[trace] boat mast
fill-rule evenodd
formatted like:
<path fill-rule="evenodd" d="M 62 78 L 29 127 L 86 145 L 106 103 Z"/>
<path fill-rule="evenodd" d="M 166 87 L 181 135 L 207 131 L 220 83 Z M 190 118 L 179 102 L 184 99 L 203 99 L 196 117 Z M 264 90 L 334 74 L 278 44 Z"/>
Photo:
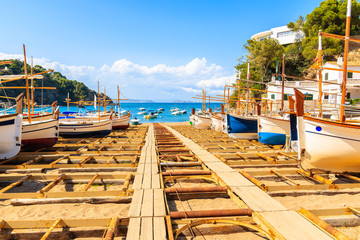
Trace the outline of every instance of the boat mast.
<path fill-rule="evenodd" d="M 347 0 L 347 6 L 346 25 L 345 40 L 344 53 L 343 72 L 342 92 L 341 104 L 340 119 L 341 122 L 345 122 L 345 104 L 346 92 L 347 72 L 348 55 L 349 47 L 350 30 L 351 14 L 351 0 Z"/>
<path fill-rule="evenodd" d="M 34 82 L 33 84 L 34 79 L 32 76 L 31 81 L 31 95 L 32 99 L 31 103 L 32 107 L 32 114 L 34 114 L 34 89 L 35 91 L 34 86 Z M 33 58 L 31 55 L 31 75 L 33 75 Z"/>
<path fill-rule="evenodd" d="M 25 48 L 25 44 L 23 44 L 24 60 L 24 68 L 26 83 L 26 91 L 27 97 L 28 113 L 28 120 L 30 124 L 31 122 L 31 118 L 30 103 L 29 90 L 29 86 L 27 72 L 26 54 Z"/>
<path fill-rule="evenodd" d="M 285 73 L 285 55 L 283 55 L 282 71 L 282 80 L 281 89 L 282 87 L 281 92 L 281 106 L 280 111 L 281 109 L 281 115 L 284 109 L 284 89 Z"/>
<path fill-rule="evenodd" d="M 321 119 L 322 115 L 322 98 L 323 94 L 322 89 L 322 38 L 320 34 L 321 33 L 321 29 L 319 32 L 319 38 L 318 55 L 318 60 L 319 74 L 318 72 L 319 80 L 319 116 Z"/>
<path fill-rule="evenodd" d="M 99 84 L 99 80 L 98 82 L 98 107 L 99 105 L 98 110 L 98 119 L 100 123 L 100 95 Z"/>
<path fill-rule="evenodd" d="M 69 93 L 68 91 L 68 96 L 66 100 L 67 100 L 67 111 L 69 111 L 69 104 L 70 102 Z"/>
<path fill-rule="evenodd" d="M 249 82 L 247 82 L 246 98 L 246 110 L 245 115 L 248 116 L 248 112 L 249 104 L 248 105 L 249 97 Z M 247 68 L 247 80 L 249 80 L 250 68 L 250 64 L 248 61 Z"/>
<path fill-rule="evenodd" d="M 117 85 L 118 101 L 118 114 L 120 110 L 120 94 L 119 85 Z"/>
<path fill-rule="evenodd" d="M 106 114 L 106 89 L 104 86 L 104 114 Z"/>

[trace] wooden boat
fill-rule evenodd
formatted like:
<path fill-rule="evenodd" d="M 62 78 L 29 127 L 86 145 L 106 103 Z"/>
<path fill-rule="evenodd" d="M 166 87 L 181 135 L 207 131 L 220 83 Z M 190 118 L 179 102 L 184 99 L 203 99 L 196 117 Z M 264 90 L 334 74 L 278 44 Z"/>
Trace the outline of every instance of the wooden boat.
<path fill-rule="evenodd" d="M 223 121 L 222 114 L 212 114 L 211 117 L 211 129 L 212 129 L 218 132 L 222 132 L 223 130 Z"/>
<path fill-rule="evenodd" d="M 31 118 L 34 119 L 30 122 L 24 119 L 22 126 L 23 126 L 22 133 L 22 146 L 23 150 L 31 150 L 54 146 L 58 141 L 59 133 L 59 120 L 55 115 L 53 119 L 42 120 L 41 116 L 37 117 L 41 119 Z"/>
<path fill-rule="evenodd" d="M 8 159 L 16 156 L 19 152 L 21 148 L 22 122 L 22 110 L 23 94 L 20 94 L 16 99 L 17 106 L 17 110 L 15 114 L 5 114 L 0 116 L 0 130 L 1 134 L 0 141 L 0 159 L 5 160 L 3 159 Z"/>
<path fill-rule="evenodd" d="M 280 117 L 258 116 L 258 138 L 260 142 L 264 144 L 275 145 L 285 145 L 286 141 L 286 136 L 290 136 L 291 133 L 290 128 L 290 120 L 286 119 L 283 119 Z"/>
<path fill-rule="evenodd" d="M 237 116 L 228 113 L 226 117 L 226 127 L 223 131 L 228 134 L 230 137 L 244 139 L 257 139 L 258 137 L 258 121 L 256 117 Z"/>
<path fill-rule="evenodd" d="M 211 124 L 211 121 L 210 116 L 195 114 L 194 119 L 194 124 L 195 128 L 202 129 L 209 129 Z"/>
<path fill-rule="evenodd" d="M 104 137 L 111 133 L 112 129 L 112 122 L 111 118 L 106 120 L 94 121 L 74 121 L 60 122 L 59 127 L 59 135 L 63 137 Z"/>
<path fill-rule="evenodd" d="M 356 121 L 346 122 L 345 115 L 346 84 L 347 78 L 347 72 L 353 71 L 347 69 L 347 60 L 350 36 L 351 1 L 348 1 L 347 6 L 346 29 L 344 56 L 342 92 L 340 115 L 340 119 L 337 121 L 320 118 L 311 117 L 304 114 L 304 103 L 305 95 L 295 88 L 296 104 L 296 108 L 299 142 L 299 156 L 301 167 L 308 170 L 315 169 L 332 172 L 347 172 L 360 173 L 360 122 Z M 321 50 L 319 45 L 319 58 L 321 62 Z M 326 34 L 322 33 L 323 36 L 334 37 Z"/>
<path fill-rule="evenodd" d="M 153 112 L 149 112 L 149 114 L 143 117 L 147 119 L 152 119 L 157 118 L 158 114 Z"/>
<path fill-rule="evenodd" d="M 121 116 L 118 115 L 113 118 L 112 121 L 112 129 L 116 130 L 123 129 L 123 130 L 128 128 L 129 126 L 130 114 L 128 111 L 128 114 Z"/>

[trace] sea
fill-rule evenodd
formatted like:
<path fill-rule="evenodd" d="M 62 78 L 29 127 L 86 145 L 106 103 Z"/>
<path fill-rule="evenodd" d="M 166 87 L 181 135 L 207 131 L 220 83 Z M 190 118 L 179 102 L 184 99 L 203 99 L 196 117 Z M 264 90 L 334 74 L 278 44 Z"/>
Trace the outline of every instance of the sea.
<path fill-rule="evenodd" d="M 131 115 L 131 119 L 135 118 L 140 119 L 140 123 L 151 123 L 172 122 L 182 122 L 189 121 L 189 116 L 193 107 L 197 110 L 201 110 L 202 103 L 121 103 L 121 110 L 125 110 L 130 111 Z M 144 118 L 144 115 L 138 115 L 139 108 L 144 108 L 147 110 L 152 110 L 157 111 L 160 107 L 165 109 L 163 113 L 159 113 L 157 118 L 152 119 L 148 119 Z M 180 115 L 172 115 L 170 110 L 174 108 L 178 108 L 180 110 L 186 110 L 187 113 Z M 80 111 L 84 112 L 84 109 L 80 109 L 76 106 L 70 106 L 68 110 L 76 112 Z M 220 103 L 210 103 L 210 106 L 213 110 L 221 107 Z M 87 111 L 93 111 L 95 110 L 94 106 L 85 106 Z M 60 106 L 60 112 L 68 111 L 67 107 L 68 106 Z M 115 106 L 107 106 L 107 110 L 110 111 L 111 107 Z M 103 111 L 103 107 L 100 107 L 101 111 Z M 207 103 L 207 108 L 209 107 L 209 103 Z M 51 111 L 49 108 L 46 110 Z M 37 110 L 35 108 L 35 113 Z"/>

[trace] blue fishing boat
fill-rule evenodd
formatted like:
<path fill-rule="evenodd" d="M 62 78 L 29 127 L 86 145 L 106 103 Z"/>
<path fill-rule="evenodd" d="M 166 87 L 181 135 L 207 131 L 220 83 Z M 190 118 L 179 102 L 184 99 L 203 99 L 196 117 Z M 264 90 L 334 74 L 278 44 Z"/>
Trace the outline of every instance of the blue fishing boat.
<path fill-rule="evenodd" d="M 235 116 L 230 114 L 227 114 L 226 120 L 226 124 L 225 133 L 227 133 L 230 137 L 244 139 L 257 139 L 258 137 L 257 133 L 258 127 L 258 121 L 256 117 Z"/>

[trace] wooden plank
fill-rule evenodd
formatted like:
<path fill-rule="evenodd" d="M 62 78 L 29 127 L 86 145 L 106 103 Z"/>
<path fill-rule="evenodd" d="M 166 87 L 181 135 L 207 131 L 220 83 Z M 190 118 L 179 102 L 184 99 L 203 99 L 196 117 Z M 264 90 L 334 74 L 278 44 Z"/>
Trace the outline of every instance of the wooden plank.
<path fill-rule="evenodd" d="M 151 217 L 144 217 L 146 218 L 141 218 L 141 233 L 140 239 L 143 240 L 152 240 L 154 235 L 153 232 L 153 218 Z"/>
<path fill-rule="evenodd" d="M 147 163 L 145 165 L 144 163 L 145 169 L 144 170 L 144 174 L 152 174 L 152 173 L 151 169 L 152 165 Z"/>
<path fill-rule="evenodd" d="M 143 198 L 144 190 L 140 189 L 138 189 L 134 191 L 133 197 L 128 214 L 129 217 L 139 217 L 140 215 L 142 203 Z"/>
<path fill-rule="evenodd" d="M 258 224 L 268 228 L 268 225 L 272 226 L 279 233 L 286 239 L 297 240 L 301 240 L 305 239 L 310 240 L 327 240 L 334 239 L 318 228 L 309 221 L 294 211 L 276 211 L 274 212 L 266 212 L 256 213 L 254 219 Z"/>
<path fill-rule="evenodd" d="M 164 217 L 154 217 L 153 222 L 154 236 L 154 240 L 165 240 L 167 239 L 166 228 L 165 221 Z"/>
<path fill-rule="evenodd" d="M 244 186 L 254 186 L 254 184 L 250 181 L 238 173 L 224 172 L 219 172 L 221 173 L 216 173 L 220 179 L 222 179 L 227 185 L 232 187 L 235 186 L 239 186 L 237 187 Z"/>
<path fill-rule="evenodd" d="M 160 175 L 158 174 L 154 174 L 156 175 L 152 175 L 152 187 L 153 189 L 157 189 L 161 188 L 160 179 Z"/>
<path fill-rule="evenodd" d="M 133 181 L 132 189 L 142 189 L 143 175 L 144 174 L 135 174 L 134 183 Z"/>
<path fill-rule="evenodd" d="M 141 219 L 139 218 L 130 218 L 128 228 L 126 239 L 129 240 L 138 240 L 140 239 L 140 235 Z"/>
<path fill-rule="evenodd" d="M 238 195 L 241 199 L 243 201 L 254 211 L 262 212 L 263 211 L 282 211 L 287 210 L 286 207 L 285 207 L 262 190 L 255 186 L 250 186 L 248 187 L 232 187 L 232 191 Z"/>
<path fill-rule="evenodd" d="M 150 189 L 152 184 L 152 175 L 150 174 L 144 174 L 143 177 L 143 181 L 142 188 L 145 189 Z"/>
<path fill-rule="evenodd" d="M 144 194 L 142 203 L 141 208 L 141 216 L 144 217 L 152 217 L 154 214 L 154 194 L 152 189 L 144 189 Z"/>
<path fill-rule="evenodd" d="M 142 174 L 143 174 L 145 170 L 145 164 L 141 164 L 139 163 L 137 168 L 137 172 L 135 173 Z"/>
<path fill-rule="evenodd" d="M 158 164 L 151 164 L 151 174 L 154 174 L 152 175 L 157 174 L 159 173 Z"/>
<path fill-rule="evenodd" d="M 154 189 L 154 216 L 165 216 L 166 214 L 165 209 L 164 194 L 162 189 Z"/>

